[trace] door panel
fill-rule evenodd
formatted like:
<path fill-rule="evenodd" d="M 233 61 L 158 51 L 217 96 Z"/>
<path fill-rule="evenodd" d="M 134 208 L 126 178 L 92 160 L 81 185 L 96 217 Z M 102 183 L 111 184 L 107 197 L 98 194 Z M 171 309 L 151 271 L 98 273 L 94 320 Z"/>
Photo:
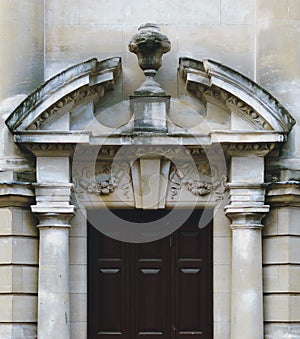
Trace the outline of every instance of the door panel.
<path fill-rule="evenodd" d="M 123 243 L 103 235 L 89 224 L 89 267 L 88 271 L 89 279 L 89 339 L 102 338 L 124 338 L 132 339 L 143 338 L 152 339 L 156 338 L 169 339 L 191 338 L 212 339 L 212 229 L 210 224 L 203 229 L 198 229 L 198 222 L 200 215 L 200 210 L 195 210 L 188 221 L 177 231 L 168 237 L 157 241 L 143 244 L 133 244 Z M 135 212 L 122 210 L 122 215 L 129 213 L 132 219 Z M 138 218 L 140 223 L 143 214 L 139 210 Z M 145 212 L 145 220 L 150 218 Z"/>
<path fill-rule="evenodd" d="M 168 262 L 169 260 L 169 248 L 168 238 L 158 241 L 142 244 L 137 244 L 132 247 L 133 254 L 134 272 L 133 284 L 135 292 L 135 315 L 132 316 L 135 318 L 134 330 L 135 328 L 136 338 L 169 338 L 169 308 L 168 287 L 170 283 L 169 268 Z"/>
<path fill-rule="evenodd" d="M 113 339 L 118 338 L 131 338 L 129 331 L 129 304 L 128 275 L 127 269 L 128 263 L 126 244 L 120 242 L 104 236 L 93 227 L 89 226 L 89 247 L 93 248 L 93 252 L 89 251 L 89 267 L 88 271 L 89 285 L 89 333 L 93 333 L 92 338 L 109 338 Z"/>
<path fill-rule="evenodd" d="M 174 250 L 173 257 L 175 259 L 174 282 L 174 299 L 175 317 L 174 321 L 176 330 L 176 338 L 212 338 L 212 334 L 208 325 L 212 310 L 212 307 L 207 304 L 212 303 L 212 273 L 211 262 L 212 258 L 211 239 L 211 227 L 207 227 L 203 229 L 198 229 L 198 220 L 197 215 L 193 213 L 188 222 L 183 225 L 179 230 L 172 235 L 172 240 Z M 204 314 L 208 315 L 205 323 L 203 320 Z"/>

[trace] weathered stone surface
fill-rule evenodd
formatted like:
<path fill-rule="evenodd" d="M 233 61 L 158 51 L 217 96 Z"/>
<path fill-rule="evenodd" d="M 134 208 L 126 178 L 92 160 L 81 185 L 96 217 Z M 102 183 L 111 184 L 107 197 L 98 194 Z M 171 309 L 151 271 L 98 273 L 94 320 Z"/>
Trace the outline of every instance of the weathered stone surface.
<path fill-rule="evenodd" d="M 181 58 L 179 68 L 180 73 L 185 80 L 187 88 L 193 91 L 201 90 L 203 92 L 214 85 L 221 89 L 221 94 L 215 93 L 211 90 L 210 96 L 216 98 L 220 101 L 223 99 L 230 109 L 231 104 L 242 108 L 241 114 L 245 116 L 254 123 L 260 124 L 262 129 L 273 129 L 279 131 L 290 131 L 295 122 L 288 112 L 274 97 L 248 78 L 225 66 L 216 62 L 208 60 L 201 62 L 187 58 Z M 231 99 L 230 95 L 240 98 L 236 101 Z"/>
<path fill-rule="evenodd" d="M 148 70 L 153 70 L 157 71 L 161 66 L 162 59 L 162 55 L 166 53 L 170 50 L 171 46 L 170 42 L 166 36 L 160 33 L 160 28 L 155 24 L 147 23 L 140 26 L 136 35 L 130 40 L 129 45 L 129 51 L 137 55 L 138 61 L 140 67 L 143 71 Z"/>
<path fill-rule="evenodd" d="M 22 7 L 18 1 L 3 0 L 0 4 L 0 32 L 1 57 L 0 70 L 3 75 L 0 90 L 0 101 L 18 94 L 29 94 L 32 90 L 43 82 L 44 78 L 44 56 L 43 52 L 44 40 L 44 17 L 43 2 L 34 0 L 26 0 L 22 3 Z M 22 56 L 20 59 L 20 51 L 22 51 Z M 26 37 L 23 35 L 26 30 Z"/>
<path fill-rule="evenodd" d="M 71 67 L 60 74 L 52 78 L 46 82 L 29 96 L 25 100 L 9 117 L 6 122 L 10 130 L 23 129 L 29 128 L 34 130 L 41 128 L 46 120 L 52 115 L 63 109 L 64 106 L 82 99 L 86 96 L 93 94 L 97 84 L 96 92 L 101 84 L 105 85 L 101 89 L 104 95 L 105 90 L 113 86 L 114 79 L 118 76 L 121 65 L 121 58 L 113 58 L 98 62 L 95 58 Z M 49 100 L 44 100 L 46 96 Z M 86 88 L 87 84 L 91 87 Z M 81 91 L 83 86 L 85 90 Z"/>

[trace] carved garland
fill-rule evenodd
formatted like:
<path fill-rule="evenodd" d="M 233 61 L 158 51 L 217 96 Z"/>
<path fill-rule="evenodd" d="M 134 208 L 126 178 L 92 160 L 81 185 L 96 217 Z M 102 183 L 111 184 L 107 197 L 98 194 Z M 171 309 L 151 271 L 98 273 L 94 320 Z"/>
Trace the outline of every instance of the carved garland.
<path fill-rule="evenodd" d="M 111 193 L 114 193 L 117 188 L 120 188 L 123 192 L 124 196 L 129 197 L 129 193 L 131 185 L 131 179 L 129 175 L 129 167 L 128 163 L 114 164 L 112 169 L 112 164 L 108 163 L 103 165 L 101 171 L 95 175 L 91 169 L 87 167 L 75 172 L 73 176 L 74 192 L 78 194 L 89 193 L 100 195 L 107 195 Z M 121 186 L 120 187 L 120 183 L 123 177 L 126 177 Z"/>
<path fill-rule="evenodd" d="M 183 165 L 180 169 L 173 166 L 170 172 L 169 180 L 170 182 L 171 198 L 173 201 L 178 194 L 180 190 L 184 187 L 194 195 L 199 196 L 203 196 L 211 194 L 214 194 L 215 200 L 219 201 L 223 199 L 227 181 L 227 178 L 225 174 L 219 174 L 216 168 L 212 167 L 211 169 L 203 167 L 203 163 L 202 165 L 198 167 L 198 176 L 203 177 L 211 176 L 211 180 L 209 181 L 193 179 L 189 174 L 190 170 L 187 165 Z"/>

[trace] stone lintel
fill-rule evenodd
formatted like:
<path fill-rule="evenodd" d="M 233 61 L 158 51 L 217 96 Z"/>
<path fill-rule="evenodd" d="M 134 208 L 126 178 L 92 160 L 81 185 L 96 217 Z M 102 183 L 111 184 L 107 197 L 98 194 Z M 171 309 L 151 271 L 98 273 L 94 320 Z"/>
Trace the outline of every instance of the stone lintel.
<path fill-rule="evenodd" d="M 168 100 L 163 100 L 159 97 L 155 104 L 153 97 L 146 101 L 147 105 L 140 103 L 145 99 L 137 98 L 132 100 L 132 110 L 136 112 L 134 130 L 126 133 L 115 132 L 111 134 L 91 135 L 91 131 L 74 131 L 65 133 L 49 131 L 27 131 L 14 134 L 15 143 L 16 142 L 24 147 L 36 156 L 40 157 L 59 156 L 72 156 L 78 145 L 85 144 L 92 146 L 100 145 L 111 146 L 148 144 L 157 145 L 171 145 L 204 146 L 221 145 L 225 152 L 230 156 L 257 156 L 264 157 L 274 149 L 276 143 L 282 143 L 286 137 L 279 133 L 266 133 L 259 131 L 244 132 L 238 131 L 211 131 L 206 134 L 191 134 L 183 131 L 179 133 L 171 133 L 167 131 L 167 125 L 164 116 L 167 117 L 168 107 Z M 160 109 L 154 111 L 154 117 L 150 115 L 146 108 L 152 106 L 156 106 Z M 140 106 L 138 111 L 136 106 Z M 142 115 L 147 112 L 146 116 Z"/>

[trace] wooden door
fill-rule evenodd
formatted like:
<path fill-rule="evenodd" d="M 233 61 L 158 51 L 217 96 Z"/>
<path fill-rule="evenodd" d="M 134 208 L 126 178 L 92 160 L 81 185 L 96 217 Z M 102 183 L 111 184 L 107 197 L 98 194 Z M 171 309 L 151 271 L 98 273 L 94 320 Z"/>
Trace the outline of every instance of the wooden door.
<path fill-rule="evenodd" d="M 112 239 L 98 232 L 93 226 L 89 225 L 88 238 L 88 307 L 89 339 L 104 338 L 110 339 L 121 338 L 134 339 L 138 338 L 189 339 L 212 339 L 212 229 L 211 224 L 202 229 L 197 228 L 201 211 L 195 210 L 182 227 L 171 235 L 163 239 L 143 244 L 129 244 Z M 160 213 L 153 211 L 145 211 L 145 220 L 149 219 L 148 214 Z M 132 218 L 133 210 L 121 213 L 131 213 Z"/>

